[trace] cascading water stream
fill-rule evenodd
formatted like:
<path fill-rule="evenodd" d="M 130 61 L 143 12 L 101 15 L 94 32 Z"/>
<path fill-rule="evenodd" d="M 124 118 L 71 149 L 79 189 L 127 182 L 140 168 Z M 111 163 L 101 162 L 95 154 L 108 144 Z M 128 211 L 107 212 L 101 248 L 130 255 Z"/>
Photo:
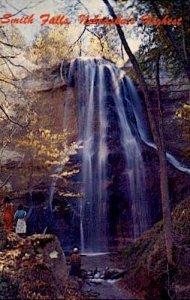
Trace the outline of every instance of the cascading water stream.
<path fill-rule="evenodd" d="M 82 175 L 84 199 L 81 202 L 80 207 L 81 219 L 80 223 L 81 241 L 81 248 L 82 252 L 102 251 L 106 251 L 107 247 L 106 244 L 107 216 L 106 218 L 107 210 L 106 204 L 107 202 L 106 190 L 103 191 L 103 185 L 106 179 L 106 160 L 107 156 L 106 137 L 106 121 L 104 105 L 102 101 L 102 85 L 104 81 L 104 74 L 102 69 L 97 67 L 96 62 L 84 64 L 82 60 L 78 64 L 78 71 L 81 77 L 78 81 L 77 82 L 77 101 L 79 105 L 79 140 L 83 140 L 82 163 Z M 100 83 L 98 88 L 100 92 L 96 93 L 94 85 L 95 80 L 98 80 Z M 98 105 L 99 109 L 96 117 L 95 115 L 95 106 Z M 83 88 L 81 92 L 81 78 L 83 79 Z M 94 129 L 97 125 L 97 131 Z"/>
<path fill-rule="evenodd" d="M 126 96 L 124 79 L 118 80 L 118 69 L 102 61 L 98 61 L 94 59 L 85 60 L 81 59 L 77 59 L 71 62 L 67 80 L 69 86 L 74 83 L 78 106 L 78 114 L 79 140 L 83 142 L 82 159 L 82 178 L 84 199 L 81 200 L 80 209 L 81 219 L 80 223 L 81 241 L 81 246 L 82 252 L 90 252 L 107 251 L 108 213 L 108 200 L 107 189 L 108 175 L 107 177 L 109 147 L 107 141 L 108 137 L 107 130 L 110 121 L 108 117 L 107 108 L 110 96 L 115 104 L 118 121 L 118 126 L 120 133 L 119 138 L 124 150 L 124 159 L 127 165 L 125 175 L 127 177 L 129 184 L 126 188 L 128 195 L 128 202 L 130 202 L 133 227 L 133 237 L 136 238 L 149 227 L 148 212 L 148 207 L 146 201 L 145 190 L 144 186 L 145 172 L 141 151 L 141 147 L 131 130 L 131 125 L 126 115 L 124 100 L 130 101 Z"/>
<path fill-rule="evenodd" d="M 78 209 L 80 216 L 80 239 L 82 252 L 100 252 L 108 250 L 107 243 L 110 230 L 110 223 L 112 220 L 110 216 L 110 204 L 112 200 L 117 201 L 117 199 L 110 198 L 110 193 L 109 186 L 113 176 L 118 176 L 124 183 L 124 192 L 128 214 L 127 218 L 131 220 L 132 228 L 130 231 L 130 237 L 137 238 L 152 225 L 150 206 L 148 203 L 148 198 L 146 194 L 146 171 L 142 155 L 142 141 L 149 146 L 156 148 L 152 141 L 150 130 L 143 110 L 143 106 L 132 81 L 126 76 L 121 77 L 118 68 L 104 60 L 77 58 L 70 62 L 68 70 L 65 74 L 64 79 L 67 83 L 67 85 L 73 88 L 78 108 L 77 119 L 78 117 L 78 144 L 82 145 L 81 156 L 81 168 L 82 190 L 84 197 L 80 201 Z M 122 168 L 109 158 L 113 156 L 114 143 L 119 145 L 120 159 L 122 158 Z M 170 163 L 178 169 L 187 173 L 190 173 L 189 169 L 182 166 L 172 155 L 167 153 L 167 157 Z M 110 119 L 110 111 L 114 110 Z M 62 69 L 63 65 L 61 65 L 61 73 L 63 78 Z M 116 193 L 114 195 L 121 195 L 121 193 Z M 117 188 L 119 192 L 120 187 Z"/>
<path fill-rule="evenodd" d="M 141 154 L 142 150 L 140 145 L 137 141 L 135 137 L 132 133 L 129 122 L 126 115 L 125 108 L 123 100 L 127 101 L 130 105 L 130 100 L 126 89 L 128 86 L 128 78 L 120 80 L 119 87 L 117 84 L 114 90 L 114 96 L 115 105 L 119 119 L 121 131 L 121 136 L 122 144 L 125 150 L 125 158 L 127 162 L 127 168 L 126 172 L 129 180 L 129 196 L 132 214 L 133 228 L 133 237 L 136 238 L 140 236 L 149 226 L 149 208 L 147 204 L 146 198 L 145 187 L 145 169 L 143 159 Z M 117 82 L 118 74 L 118 70 L 113 68 L 110 65 L 109 68 L 112 80 L 112 85 Z M 131 93 L 132 99 L 134 95 Z"/>

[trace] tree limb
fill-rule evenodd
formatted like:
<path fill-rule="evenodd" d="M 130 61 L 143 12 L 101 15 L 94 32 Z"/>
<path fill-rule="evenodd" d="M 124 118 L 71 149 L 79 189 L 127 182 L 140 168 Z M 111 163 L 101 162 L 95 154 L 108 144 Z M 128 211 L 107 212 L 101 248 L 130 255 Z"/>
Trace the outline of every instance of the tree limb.
<path fill-rule="evenodd" d="M 0 189 L 4 187 L 12 176 L 13 176 L 13 172 L 12 171 L 0 186 Z M 17 168 L 20 166 L 23 160 L 25 155 L 24 154 L 16 167 Z"/>
<path fill-rule="evenodd" d="M 99 40 L 101 48 L 102 53 L 103 53 L 104 47 L 102 41 L 102 37 L 99 36 L 99 35 L 92 31 L 88 28 L 86 28 L 87 31 L 93 35 Z"/>
<path fill-rule="evenodd" d="M 0 109 L 9 121 L 14 124 L 17 125 L 22 128 L 26 128 L 29 124 L 30 123 L 25 124 L 21 124 L 17 121 L 12 119 L 5 110 L 2 106 L 3 105 L 0 105 Z"/>
<path fill-rule="evenodd" d="M 11 64 L 12 66 L 16 67 L 21 68 L 28 72 L 29 73 L 33 73 L 31 71 L 26 68 L 26 67 L 19 64 L 14 63 L 7 57 L 3 59 L 8 61 L 7 62 Z"/>
<path fill-rule="evenodd" d="M 77 39 L 78 40 L 73 41 L 75 42 L 68 48 L 71 49 L 76 43 L 77 45 L 77 43 L 81 38 L 85 32 L 86 30 L 86 26 L 84 26 L 83 30 Z"/>

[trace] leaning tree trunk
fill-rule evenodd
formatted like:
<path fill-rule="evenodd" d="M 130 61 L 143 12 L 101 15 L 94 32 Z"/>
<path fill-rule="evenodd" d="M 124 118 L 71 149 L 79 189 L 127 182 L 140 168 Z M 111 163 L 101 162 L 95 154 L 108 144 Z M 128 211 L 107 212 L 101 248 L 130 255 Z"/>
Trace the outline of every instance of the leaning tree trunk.
<path fill-rule="evenodd" d="M 157 147 L 160 164 L 160 178 L 161 194 L 161 198 L 163 217 L 163 225 L 165 241 L 166 252 L 167 256 L 167 260 L 169 264 L 173 264 L 173 246 L 172 225 L 170 207 L 169 202 L 169 198 L 167 176 L 167 167 L 165 154 L 162 141 L 163 139 L 163 135 L 161 138 L 157 130 L 155 121 L 151 111 L 150 103 L 151 103 L 148 87 L 145 80 L 139 65 L 128 44 L 123 31 L 120 25 L 116 25 L 117 32 L 125 50 L 133 66 L 137 76 L 139 80 L 140 85 L 144 95 L 144 98 L 148 116 L 150 126 L 154 141 Z M 113 19 L 116 19 L 117 17 L 111 5 L 108 0 L 102 0 L 107 7 L 110 14 Z M 161 123 L 160 126 L 161 129 Z"/>

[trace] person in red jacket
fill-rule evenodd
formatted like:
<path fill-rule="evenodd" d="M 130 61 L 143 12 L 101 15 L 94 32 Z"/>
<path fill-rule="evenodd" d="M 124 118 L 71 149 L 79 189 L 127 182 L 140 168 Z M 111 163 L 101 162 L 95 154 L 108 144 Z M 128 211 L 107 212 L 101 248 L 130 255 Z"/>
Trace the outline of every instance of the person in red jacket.
<path fill-rule="evenodd" d="M 8 196 L 6 196 L 3 201 L 3 220 L 5 229 L 7 232 L 11 232 L 13 229 L 14 214 L 13 211 L 13 204 L 11 200 Z"/>
<path fill-rule="evenodd" d="M 80 257 L 78 248 L 74 248 L 72 252 L 72 254 L 70 258 L 70 266 L 71 264 L 70 275 L 72 276 L 76 276 L 80 277 L 81 273 L 81 257 Z"/>

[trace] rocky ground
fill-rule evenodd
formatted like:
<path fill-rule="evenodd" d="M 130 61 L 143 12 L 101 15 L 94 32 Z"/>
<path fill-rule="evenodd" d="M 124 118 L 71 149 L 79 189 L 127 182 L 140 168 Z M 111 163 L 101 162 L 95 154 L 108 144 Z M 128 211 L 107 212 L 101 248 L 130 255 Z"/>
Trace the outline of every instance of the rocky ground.
<path fill-rule="evenodd" d="M 119 252 L 111 253 L 106 253 L 91 255 L 82 255 L 82 268 L 87 271 L 87 275 L 81 290 L 86 299 L 91 300 L 91 299 L 116 300 L 125 300 L 134 299 L 130 293 L 130 292 L 125 289 L 120 288 L 118 284 L 123 272 L 123 267 L 124 265 L 122 260 L 117 258 L 121 258 Z"/>
<path fill-rule="evenodd" d="M 43 299 L 90 300 L 98 299 L 111 300 L 148 299 L 152 300 L 163 299 L 171 299 L 175 300 L 190 299 L 190 275 L 188 266 L 190 265 L 190 198 L 189 197 L 177 206 L 172 214 L 173 218 L 175 243 L 174 250 L 174 254 L 175 266 L 171 267 L 167 265 L 163 234 L 163 226 L 162 221 L 158 223 L 134 243 L 129 244 L 123 253 L 114 252 L 110 254 L 95 256 L 82 256 L 82 266 L 85 275 L 83 279 L 77 279 L 69 277 L 69 268 L 59 242 L 55 236 L 51 235 L 35 235 L 22 239 L 12 233 L 7 237 L 1 230 L 0 273 L 0 299 Z M 115 276 L 118 274 L 122 276 Z"/>
<path fill-rule="evenodd" d="M 8 237 L 5 247 L 0 254 L 0 299 L 55 299 L 80 300 L 84 299 L 77 289 L 73 288 L 72 281 L 68 280 L 68 268 L 66 264 L 66 260 L 64 254 L 56 237 L 52 235 L 34 235 L 25 239 L 18 238 L 13 232 Z"/>
<path fill-rule="evenodd" d="M 20 238 L 11 232 L 6 238 L 0 253 L 0 299 L 45 299 L 50 300 L 55 299 L 78 300 L 92 300 L 96 299 L 117 300 L 127 300 L 132 299 L 130 295 L 126 291 L 121 289 L 117 284 L 117 280 L 110 279 L 122 271 L 122 261 L 118 262 L 116 253 L 90 256 L 86 255 L 82 255 L 82 269 L 83 278 L 77 278 L 69 276 L 69 265 L 67 264 L 68 258 L 66 259 L 59 242 L 55 236 L 51 235 L 42 235 L 36 234 L 26 238 Z"/>

